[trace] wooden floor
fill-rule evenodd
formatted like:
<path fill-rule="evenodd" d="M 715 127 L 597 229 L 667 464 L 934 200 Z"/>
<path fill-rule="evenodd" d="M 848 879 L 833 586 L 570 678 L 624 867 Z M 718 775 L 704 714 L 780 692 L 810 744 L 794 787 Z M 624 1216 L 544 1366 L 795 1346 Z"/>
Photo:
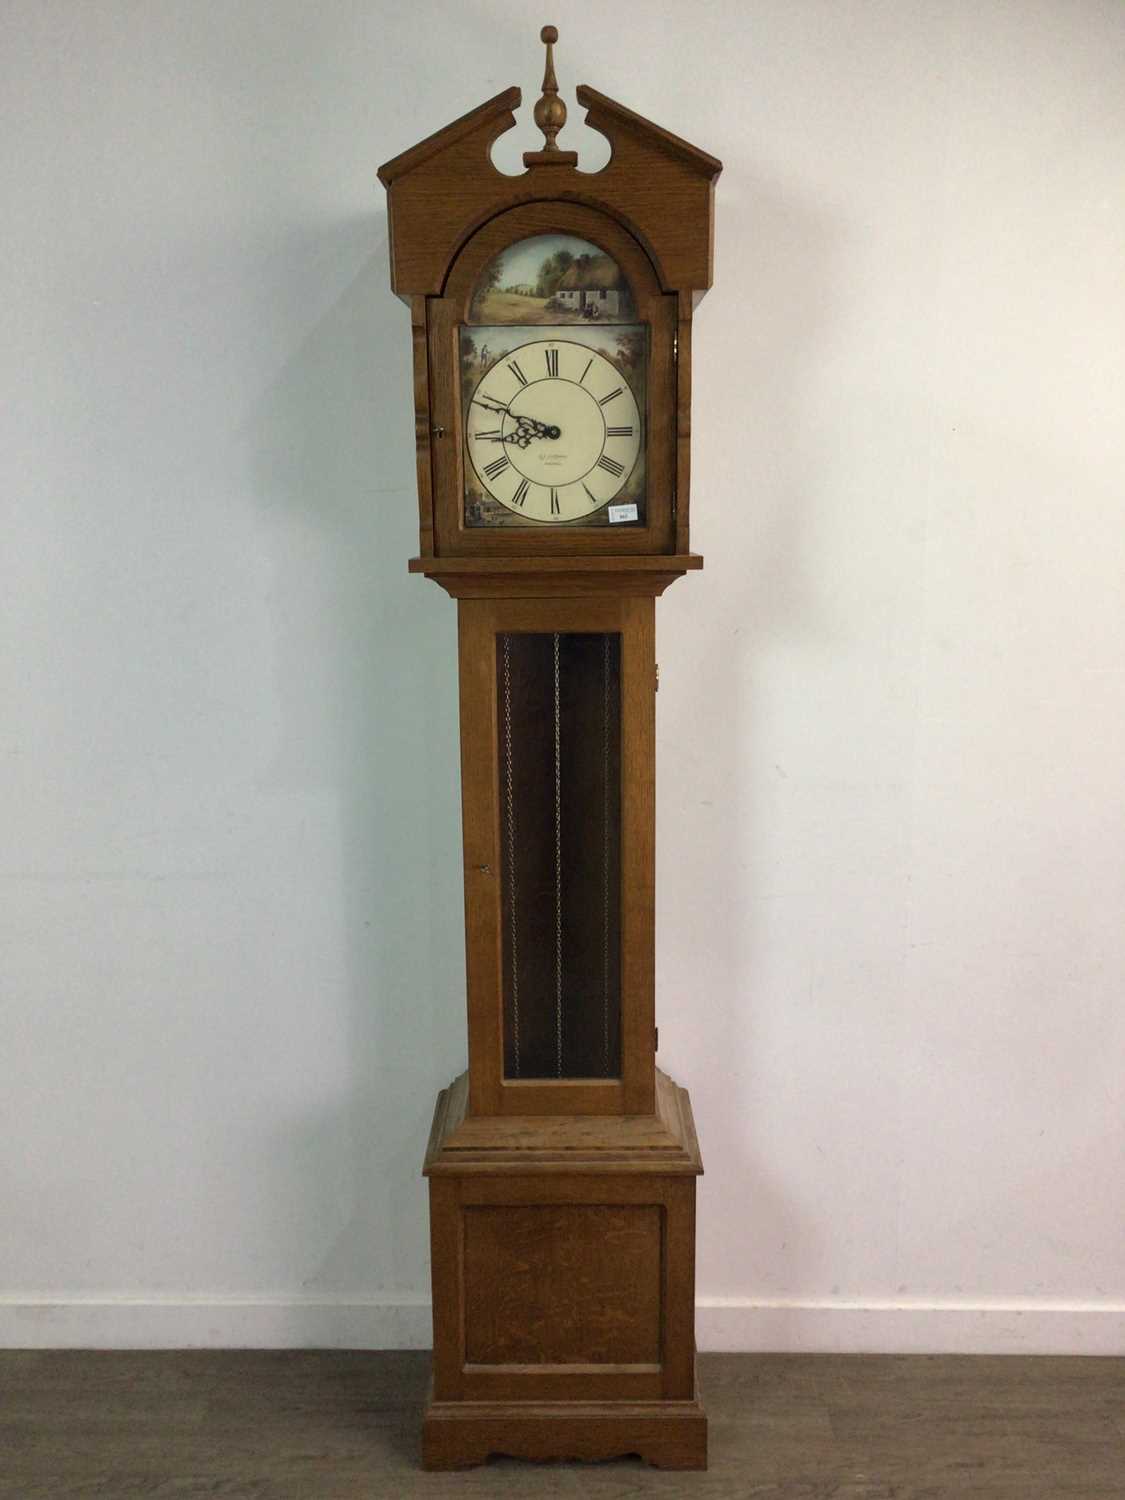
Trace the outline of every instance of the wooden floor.
<path fill-rule="evenodd" d="M 31 1500 L 46 1496 L 241 1497 L 248 1500 L 372 1500 L 376 1497 L 649 1496 L 802 1500 L 1125 1500 L 1125 1360 L 1083 1358 L 712 1355 L 701 1358 L 701 1382 L 711 1421 L 711 1469 L 703 1474 L 660 1473 L 629 1459 L 598 1465 L 525 1465 L 502 1459 L 463 1474 L 423 1474 L 418 1467 L 418 1430 L 429 1356 L 411 1353 L 261 1352 L 0 1352 L 0 1496 Z"/>

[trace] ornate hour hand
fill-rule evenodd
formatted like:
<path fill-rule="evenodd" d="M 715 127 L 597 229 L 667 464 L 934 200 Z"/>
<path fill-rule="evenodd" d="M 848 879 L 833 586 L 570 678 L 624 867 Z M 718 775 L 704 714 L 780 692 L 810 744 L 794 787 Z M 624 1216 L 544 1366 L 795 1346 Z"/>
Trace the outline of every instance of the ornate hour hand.
<path fill-rule="evenodd" d="M 535 434 L 529 427 L 519 426 L 513 431 L 507 434 L 502 433 L 499 429 L 490 431 L 478 432 L 474 434 L 478 441 L 492 441 L 526 448 Z"/>
<path fill-rule="evenodd" d="M 546 424 L 540 421 L 525 416 L 521 416 L 516 418 L 521 430 L 527 431 L 531 437 L 557 439 L 560 435 L 560 430 L 557 426 Z"/>
<path fill-rule="evenodd" d="M 517 425 L 514 430 L 506 434 L 499 430 L 476 433 L 478 439 L 510 444 L 525 449 L 533 438 L 557 439 L 561 434 L 558 426 L 546 424 L 525 415 L 513 417 Z M 503 411 L 505 415 L 513 415 L 505 408 L 489 408 Z"/>

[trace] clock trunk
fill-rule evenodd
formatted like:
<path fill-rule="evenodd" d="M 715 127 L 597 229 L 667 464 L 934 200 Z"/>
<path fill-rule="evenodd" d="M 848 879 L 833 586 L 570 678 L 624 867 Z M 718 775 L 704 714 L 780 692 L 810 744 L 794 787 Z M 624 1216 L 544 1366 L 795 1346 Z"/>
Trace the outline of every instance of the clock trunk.
<path fill-rule="evenodd" d="M 655 705 L 654 610 L 652 598 L 461 599 L 460 604 L 461 727 L 466 899 L 470 1098 L 474 1112 L 509 1115 L 586 1113 L 613 1115 L 651 1111 L 653 1098 L 654 751 Z"/>

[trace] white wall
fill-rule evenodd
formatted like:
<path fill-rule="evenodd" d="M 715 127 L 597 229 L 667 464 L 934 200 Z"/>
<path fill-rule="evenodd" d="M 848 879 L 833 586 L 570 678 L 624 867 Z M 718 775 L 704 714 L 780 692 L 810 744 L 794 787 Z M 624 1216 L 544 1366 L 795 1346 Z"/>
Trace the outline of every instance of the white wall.
<path fill-rule="evenodd" d="M 697 317 L 694 512 L 708 571 L 678 584 L 660 605 L 659 988 L 663 1064 L 692 1088 L 706 1156 L 699 1259 L 702 1341 L 711 1347 L 1125 1350 L 1125 517 L 1125 208 L 1125 6 L 1113 0 L 755 0 L 724 4 L 573 3 L 535 15 L 517 1 L 391 6 L 367 0 L 6 0 L 0 8 L 3 613 L 0 1199 L 0 1339 L 9 1343 L 427 1343 L 425 1202 L 418 1170 L 435 1090 L 463 1066 L 463 1023 L 453 604 L 404 570 L 415 543 L 407 314 L 387 289 L 385 212 L 374 166 L 512 81 L 537 97 L 540 22 L 558 21 L 562 86 L 586 80 L 719 155 L 717 283 Z M 537 136 L 525 115 L 501 151 L 508 164 Z M 570 143 L 599 149 L 573 110 Z"/>

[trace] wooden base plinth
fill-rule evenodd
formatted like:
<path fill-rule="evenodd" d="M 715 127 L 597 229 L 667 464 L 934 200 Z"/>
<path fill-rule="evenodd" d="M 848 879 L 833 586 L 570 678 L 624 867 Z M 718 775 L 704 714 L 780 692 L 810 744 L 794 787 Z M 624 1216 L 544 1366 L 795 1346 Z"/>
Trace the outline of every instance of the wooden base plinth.
<path fill-rule="evenodd" d="M 425 1170 L 430 1186 L 434 1335 L 433 1392 L 425 1419 L 423 1451 L 425 1468 L 468 1468 L 495 1454 L 531 1459 L 603 1459 L 634 1453 L 657 1467 L 706 1468 L 706 1419 L 696 1389 L 694 1330 L 694 1247 L 696 1179 L 702 1169 L 687 1094 L 658 1073 L 655 1112 L 645 1116 L 473 1116 L 467 1113 L 467 1081 L 464 1076 L 439 1097 Z"/>
<path fill-rule="evenodd" d="M 696 1470 L 707 1468 L 707 1418 L 698 1401 L 635 1403 L 472 1403 L 431 1401 L 426 1411 L 423 1430 L 423 1466 L 429 1470 L 453 1470 L 482 1464 L 493 1454 L 521 1459 L 594 1461 L 633 1455 L 658 1468 Z"/>

